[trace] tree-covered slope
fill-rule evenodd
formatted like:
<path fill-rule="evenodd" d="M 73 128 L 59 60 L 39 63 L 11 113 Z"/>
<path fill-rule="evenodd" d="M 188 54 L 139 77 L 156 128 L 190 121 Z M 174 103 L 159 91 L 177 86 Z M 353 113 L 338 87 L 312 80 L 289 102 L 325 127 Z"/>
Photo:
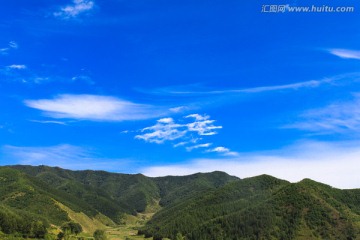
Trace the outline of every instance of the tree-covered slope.
<path fill-rule="evenodd" d="M 341 239 L 355 239 L 360 236 L 360 192 L 356 190 L 339 190 L 307 179 L 294 184 L 264 175 L 258 177 L 250 178 L 231 183 L 219 189 L 213 190 L 191 199 L 174 204 L 159 211 L 141 232 L 159 239 L 163 237 L 175 238 L 176 234 L 180 233 L 190 239 L 198 240 L 207 239 Z"/>
<path fill-rule="evenodd" d="M 159 197 L 157 187 L 153 181 L 146 177 L 140 174 L 135 175 L 125 174 L 118 174 L 101 171 L 72 171 L 63 169 L 44 166 L 35 167 L 31 166 L 11 166 L 14 168 L 37 178 L 48 184 L 50 186 L 68 193 L 85 201 L 90 205 L 99 211 L 112 218 L 114 221 L 119 222 L 123 213 L 132 214 L 136 214 L 136 212 L 141 212 L 145 210 L 146 206 Z"/>
<path fill-rule="evenodd" d="M 163 207 L 172 202 L 180 200 L 208 190 L 217 188 L 223 186 L 227 183 L 239 179 L 222 172 L 204 173 L 194 174 L 189 176 L 150 178 L 140 174 L 125 174 L 111 173 L 103 171 L 71 171 L 55 167 L 39 166 L 40 167 L 18 165 L 11 167 L 26 173 L 41 180 L 50 186 L 64 191 L 72 195 L 80 198 L 99 211 L 109 216 L 114 220 L 118 222 L 118 216 L 120 212 L 131 214 L 145 211 L 146 207 L 158 201 Z M 105 206 L 111 207 L 107 210 Z"/>
<path fill-rule="evenodd" d="M 73 171 L 44 166 L 35 167 L 29 166 L 13 166 L 9 167 L 0 167 L 0 235 L 16 233 L 24 237 L 41 238 L 50 226 L 60 226 L 70 220 L 86 218 L 88 222 L 92 219 L 107 219 L 105 224 L 112 220 L 116 223 L 121 223 L 124 215 L 140 213 L 156 202 L 160 202 L 161 208 L 140 231 L 148 236 L 154 236 L 155 240 L 165 237 L 173 239 L 181 234 L 189 240 L 226 239 L 360 239 L 360 190 L 341 190 L 307 179 L 297 183 L 291 183 L 266 175 L 241 180 L 221 172 L 201 173 L 178 177 L 173 176 L 150 178 L 140 174 L 135 175 L 111 173 L 100 171 Z"/>
<path fill-rule="evenodd" d="M 74 201 L 72 197 L 47 187 L 46 185 L 36 179 L 18 171 L 8 168 L 0 168 L 0 230 L 6 234 L 19 233 L 25 237 L 39 237 L 40 231 L 44 234 L 43 230 L 51 224 L 55 224 L 60 225 L 70 220 L 67 214 L 56 203 L 56 201 L 61 201 L 71 206 L 75 209 L 81 209 L 89 214 L 95 214 L 84 202 L 84 206 L 81 206 L 81 201 Z"/>
<path fill-rule="evenodd" d="M 190 197 L 194 197 L 196 195 L 200 195 L 207 191 L 221 187 L 227 184 L 227 183 L 239 180 L 237 177 L 234 177 L 222 172 L 215 171 L 210 173 L 199 173 L 191 175 L 185 176 L 170 176 L 154 178 L 154 180 L 157 185 L 159 189 L 159 193 L 161 198 L 160 203 L 161 206 L 167 206 L 177 202 L 181 202 Z"/>

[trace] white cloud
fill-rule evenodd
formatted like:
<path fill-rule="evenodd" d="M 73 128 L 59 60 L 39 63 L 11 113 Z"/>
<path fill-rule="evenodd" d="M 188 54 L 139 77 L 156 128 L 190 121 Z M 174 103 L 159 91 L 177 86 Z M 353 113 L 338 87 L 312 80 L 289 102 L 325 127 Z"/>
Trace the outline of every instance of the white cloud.
<path fill-rule="evenodd" d="M 207 148 L 211 146 L 213 144 L 211 143 L 206 143 L 204 144 L 198 144 L 193 146 L 187 147 L 186 148 L 187 151 L 191 151 L 195 149 L 203 148 Z"/>
<path fill-rule="evenodd" d="M 87 148 L 65 144 L 60 145 L 44 147 L 24 147 L 7 145 L 2 147 L 0 152 L 4 159 L 10 160 L 11 164 L 34 165 L 39 165 L 56 166 L 68 169 L 79 170 L 91 169 L 94 170 L 127 170 L 127 165 L 132 161 L 128 159 L 110 159 L 99 157 L 97 155 L 94 151 Z"/>
<path fill-rule="evenodd" d="M 182 106 L 178 106 L 180 107 L 175 107 L 168 109 L 172 112 L 177 113 L 182 112 L 190 109 L 188 108 L 190 107 Z"/>
<path fill-rule="evenodd" d="M 85 82 L 89 84 L 94 84 L 94 81 L 89 76 L 85 75 L 78 75 L 71 78 L 52 74 L 48 71 L 50 70 L 48 66 L 42 66 L 43 69 L 41 75 L 35 72 L 30 68 L 26 65 L 22 64 L 13 64 L 2 68 L 0 68 L 0 75 L 4 78 L 1 80 L 4 80 L 13 82 L 17 82 L 29 84 L 42 84 L 52 82 L 61 82 L 72 83 L 78 81 Z M 0 53 L 1 55 L 1 50 Z M 46 75 L 43 74 L 48 74 Z"/>
<path fill-rule="evenodd" d="M 172 145 L 176 148 L 177 147 L 183 146 L 189 144 L 188 142 L 180 142 L 179 143 Z"/>
<path fill-rule="evenodd" d="M 136 139 L 141 139 L 147 141 L 147 142 L 156 143 L 160 144 L 165 142 L 166 141 L 172 141 L 183 137 L 186 135 L 187 131 L 182 129 L 182 125 L 181 125 L 174 123 L 173 119 L 171 118 L 164 118 L 158 120 L 156 125 L 149 127 L 147 127 L 141 130 L 143 132 L 149 131 L 151 132 L 135 136 Z"/>
<path fill-rule="evenodd" d="M 212 149 L 209 149 L 205 152 L 214 152 L 223 154 L 225 156 L 237 156 L 238 154 L 237 152 L 229 151 L 231 150 L 225 147 L 219 146 L 221 147 L 216 147 Z"/>
<path fill-rule="evenodd" d="M 360 51 L 344 49 L 331 49 L 328 51 L 332 54 L 341 58 L 350 59 L 356 59 L 360 60 Z"/>
<path fill-rule="evenodd" d="M 7 68 L 21 70 L 21 69 L 25 69 L 28 67 L 26 65 L 22 65 L 15 64 L 7 66 Z"/>
<path fill-rule="evenodd" d="M 351 101 L 334 103 L 324 107 L 325 108 L 316 109 L 305 112 L 301 117 L 303 121 L 293 124 L 285 126 L 287 128 L 295 128 L 310 131 L 324 133 L 331 133 L 338 132 L 336 133 L 347 132 L 360 132 L 360 94 L 355 94 L 355 98 Z"/>
<path fill-rule="evenodd" d="M 80 120 L 105 121 L 113 121 L 136 120 L 154 118 L 166 113 L 166 110 L 160 107 L 156 107 L 151 105 L 139 104 L 109 96 L 89 95 L 78 95 L 62 94 L 64 95 L 59 95 L 53 99 L 27 100 L 24 102 L 26 106 L 43 111 L 46 116 L 59 119 L 64 118 Z"/>
<path fill-rule="evenodd" d="M 58 121 L 52 121 L 36 120 L 29 120 L 32 122 L 47 124 L 54 124 L 63 125 L 67 125 L 67 124 L 66 122 Z"/>
<path fill-rule="evenodd" d="M 88 12 L 93 9 L 95 5 L 94 1 L 88 0 L 73 0 L 73 4 L 72 5 L 68 5 L 66 6 L 61 8 L 60 11 L 53 13 L 54 16 L 57 17 L 64 19 L 70 19 L 78 17 L 81 14 Z"/>
<path fill-rule="evenodd" d="M 141 129 L 142 134 L 136 135 L 135 138 L 144 140 L 147 142 L 156 143 L 160 144 L 168 141 L 172 142 L 174 147 L 184 146 L 187 145 L 192 145 L 186 147 L 187 151 L 191 151 L 198 148 L 210 146 L 210 143 L 202 144 L 197 142 L 203 139 L 196 136 L 210 136 L 218 133 L 213 130 L 222 128 L 222 126 L 216 126 L 213 124 L 216 120 L 210 120 L 209 115 L 192 114 L 187 116 L 180 120 L 181 123 L 176 123 L 173 118 L 163 118 L 158 120 L 155 126 L 148 127 Z M 183 122 L 184 118 L 185 120 L 191 122 Z M 195 137 L 192 135 L 196 134 Z"/>
<path fill-rule="evenodd" d="M 18 44 L 14 41 L 10 41 L 8 45 L 9 45 L 9 47 L 13 49 L 17 49 L 18 48 Z"/>
<path fill-rule="evenodd" d="M 338 81 L 343 80 L 347 80 L 355 78 L 359 78 L 359 73 L 353 74 L 344 74 L 331 77 L 326 77 L 322 79 L 316 80 L 312 80 L 299 82 L 280 85 L 261 86 L 257 87 L 249 88 L 236 89 L 214 90 L 208 90 L 204 91 L 200 90 L 194 90 L 193 86 L 189 86 L 190 90 L 184 89 L 184 87 L 180 90 L 177 88 L 170 88 L 156 89 L 148 92 L 148 93 L 160 95 L 183 96 L 191 96 L 214 95 L 221 95 L 228 94 L 228 96 L 233 96 L 230 94 L 251 94 L 280 91 L 291 90 L 293 91 L 303 89 L 310 89 L 319 87 L 326 84 L 331 84 Z"/>
<path fill-rule="evenodd" d="M 208 136 L 217 134 L 217 132 L 213 130 L 217 129 L 221 129 L 223 127 L 221 126 L 216 126 L 212 124 L 216 121 L 214 120 L 209 120 L 209 116 L 206 115 L 192 114 L 185 117 L 186 118 L 195 118 L 196 121 L 187 124 L 187 126 L 189 131 L 196 132 L 200 135 L 204 136 Z"/>
<path fill-rule="evenodd" d="M 0 48 L 0 54 L 4 55 L 8 54 L 8 52 L 12 49 L 16 49 L 18 48 L 18 44 L 14 41 L 10 41 L 8 44 L 8 47 L 2 48 Z"/>
<path fill-rule="evenodd" d="M 223 147 L 218 147 L 208 150 L 208 152 L 218 152 L 225 153 L 231 151 L 227 148 Z"/>
<path fill-rule="evenodd" d="M 309 142 L 303 142 L 280 150 L 266 153 L 265 152 L 251 153 L 241 153 L 238 157 L 228 158 L 202 159 L 194 159 L 181 164 L 164 166 L 153 166 L 145 168 L 140 172 L 148 176 L 185 175 L 200 172 L 223 171 L 241 178 L 251 177 L 263 174 L 267 174 L 294 182 L 300 181 L 304 178 L 308 178 L 340 188 L 360 188 L 360 166 L 359 161 L 360 151 L 359 142 L 337 143 Z"/>
<path fill-rule="evenodd" d="M 161 118 L 163 119 L 159 119 L 157 122 L 159 123 L 170 124 L 174 122 L 173 118 Z"/>

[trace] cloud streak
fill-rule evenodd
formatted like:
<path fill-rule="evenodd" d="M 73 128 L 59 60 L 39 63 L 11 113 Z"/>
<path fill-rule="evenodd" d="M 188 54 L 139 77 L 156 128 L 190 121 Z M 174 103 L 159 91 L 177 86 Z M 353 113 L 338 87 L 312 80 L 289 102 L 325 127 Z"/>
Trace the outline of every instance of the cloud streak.
<path fill-rule="evenodd" d="M 360 60 L 360 51 L 345 49 L 331 49 L 330 48 L 329 53 L 341 58 L 348 59 L 355 59 Z"/>
<path fill-rule="evenodd" d="M 186 146 L 186 150 L 190 152 L 191 151 L 195 149 L 203 148 L 207 148 L 211 146 L 213 144 L 211 143 L 206 143 L 202 144 L 198 144 L 193 146 L 187 147 Z"/>
<path fill-rule="evenodd" d="M 348 132 L 356 133 L 360 133 L 360 93 L 356 93 L 352 101 L 342 102 L 333 103 L 329 105 L 322 108 L 307 111 L 301 115 L 302 121 L 297 123 L 285 126 L 285 128 L 294 128 L 309 131 L 321 133 L 350 133 Z"/>
<path fill-rule="evenodd" d="M 73 4 L 72 5 L 68 5 L 64 7 L 63 7 L 58 11 L 53 13 L 54 16 L 65 20 L 77 18 L 78 16 L 86 13 L 90 11 L 94 8 L 95 4 L 94 1 L 88 0 L 73 0 Z"/>
<path fill-rule="evenodd" d="M 11 49 L 12 50 L 13 50 L 18 48 L 18 44 L 14 41 L 10 41 L 8 44 L 8 46 L 4 48 L 0 48 L 0 54 L 3 55 L 7 55 Z"/>
<path fill-rule="evenodd" d="M 158 95 L 183 96 L 202 96 L 206 95 L 243 94 L 254 94 L 270 92 L 285 91 L 293 91 L 303 89 L 311 89 L 319 87 L 326 84 L 331 84 L 338 81 L 347 79 L 351 78 L 351 79 L 360 77 L 358 73 L 347 74 L 339 75 L 331 77 L 326 77 L 322 79 L 318 80 L 312 80 L 300 82 L 278 85 L 262 86 L 250 88 L 236 89 L 214 90 L 202 91 L 192 90 L 173 88 L 169 87 L 169 88 L 156 89 L 148 92 L 147 93 Z"/>
<path fill-rule="evenodd" d="M 220 146 L 221 147 L 214 147 L 216 148 L 206 150 L 206 152 L 212 152 L 219 153 L 225 156 L 238 156 L 238 153 L 236 152 L 230 151 L 230 149 Z"/>
<path fill-rule="evenodd" d="M 72 119 L 79 120 L 102 121 L 116 121 L 137 120 L 148 119 L 158 117 L 166 113 L 168 109 L 151 105 L 139 104 L 109 96 L 91 95 L 80 95 L 62 94 L 64 95 L 59 95 L 52 99 L 27 100 L 23 101 L 26 106 L 42 111 L 45 116 L 57 119 Z"/>
<path fill-rule="evenodd" d="M 14 65 L 7 66 L 7 68 L 14 69 L 19 69 L 17 70 L 25 69 L 28 67 L 26 65 L 12 64 Z"/>

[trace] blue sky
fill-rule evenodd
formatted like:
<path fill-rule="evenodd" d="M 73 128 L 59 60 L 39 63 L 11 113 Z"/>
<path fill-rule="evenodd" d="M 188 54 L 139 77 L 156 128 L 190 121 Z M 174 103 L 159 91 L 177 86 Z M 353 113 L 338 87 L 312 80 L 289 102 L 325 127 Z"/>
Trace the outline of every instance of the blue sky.
<path fill-rule="evenodd" d="M 358 1 L 270 1 L 208 0 L 204 1 L 78 0 L 5 1 L 0 9 L 0 151 L 0 165 L 21 164 L 58 166 L 70 169 L 98 169 L 126 173 L 143 173 L 149 176 L 178 175 L 219 170 L 241 177 L 248 177 L 265 173 L 293 181 L 307 177 L 342 188 L 359 188 L 360 154 L 360 22 Z M 354 12 L 298 12 L 270 13 L 261 12 L 262 6 L 276 4 L 296 7 L 309 6 L 354 7 Z"/>

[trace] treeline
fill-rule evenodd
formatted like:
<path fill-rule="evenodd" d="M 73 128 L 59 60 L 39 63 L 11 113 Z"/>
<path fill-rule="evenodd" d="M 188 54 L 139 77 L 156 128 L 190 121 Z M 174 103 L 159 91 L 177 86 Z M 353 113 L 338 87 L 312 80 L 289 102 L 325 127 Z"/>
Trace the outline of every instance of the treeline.
<path fill-rule="evenodd" d="M 0 232 L 3 232 L 4 234 L 8 234 L 24 238 L 36 238 L 43 239 L 47 233 L 47 229 L 49 225 L 45 219 L 39 220 L 39 216 L 34 216 L 28 213 L 14 210 L 10 210 L 5 207 L 0 205 Z"/>

